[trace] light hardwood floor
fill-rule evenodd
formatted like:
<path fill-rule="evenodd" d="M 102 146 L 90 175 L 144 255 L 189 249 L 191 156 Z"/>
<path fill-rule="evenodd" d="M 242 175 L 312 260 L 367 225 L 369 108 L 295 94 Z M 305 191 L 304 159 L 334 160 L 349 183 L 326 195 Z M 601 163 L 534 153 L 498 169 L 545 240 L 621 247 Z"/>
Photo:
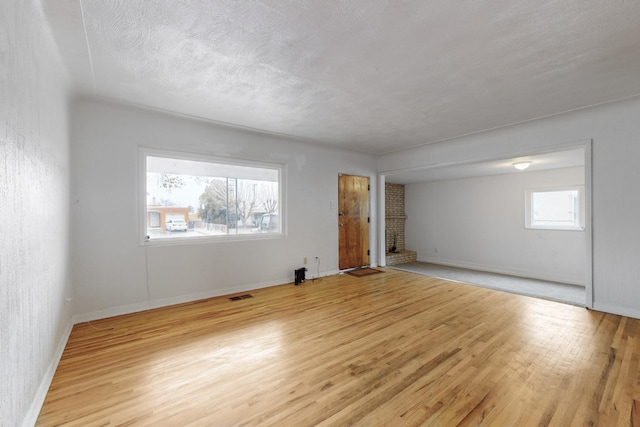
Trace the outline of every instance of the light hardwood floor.
<path fill-rule="evenodd" d="M 619 426 L 640 425 L 640 320 L 592 311 L 573 306 L 466 285 L 384 268 L 384 273 L 358 278 L 342 274 L 297 286 L 290 284 L 250 292 L 254 297 L 233 302 L 223 297 L 75 325 L 40 415 L 37 425 L 102 426 L 106 425 L 185 426 L 277 425 L 282 426 L 328 425 L 527 426 Z"/>

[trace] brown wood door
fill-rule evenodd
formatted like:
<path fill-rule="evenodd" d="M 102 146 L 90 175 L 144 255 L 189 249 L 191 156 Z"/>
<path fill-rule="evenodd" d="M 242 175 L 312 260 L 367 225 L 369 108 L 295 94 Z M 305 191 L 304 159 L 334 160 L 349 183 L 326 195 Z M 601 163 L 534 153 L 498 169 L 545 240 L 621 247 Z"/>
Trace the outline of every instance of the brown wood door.
<path fill-rule="evenodd" d="M 342 270 L 369 265 L 369 178 L 360 176 L 339 175 L 338 204 L 339 250 L 339 269 Z"/>

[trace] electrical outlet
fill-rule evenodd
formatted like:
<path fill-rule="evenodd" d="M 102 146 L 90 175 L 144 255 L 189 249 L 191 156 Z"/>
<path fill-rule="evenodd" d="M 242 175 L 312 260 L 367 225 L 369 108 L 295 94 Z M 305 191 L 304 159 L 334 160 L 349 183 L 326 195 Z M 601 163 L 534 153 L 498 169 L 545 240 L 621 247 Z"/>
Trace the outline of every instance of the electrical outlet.
<path fill-rule="evenodd" d="M 307 257 L 304 257 L 303 259 L 303 263 L 306 265 L 308 261 Z"/>

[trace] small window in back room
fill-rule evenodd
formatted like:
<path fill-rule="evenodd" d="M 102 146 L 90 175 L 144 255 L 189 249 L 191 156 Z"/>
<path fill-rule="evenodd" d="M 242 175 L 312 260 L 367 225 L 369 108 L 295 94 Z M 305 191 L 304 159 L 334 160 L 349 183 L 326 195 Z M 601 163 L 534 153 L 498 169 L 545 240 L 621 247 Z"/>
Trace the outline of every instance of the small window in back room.
<path fill-rule="evenodd" d="M 148 241 L 177 241 L 210 239 L 219 240 L 234 238 L 259 238 L 282 233 L 281 196 L 282 167 L 277 165 L 221 159 L 141 149 L 141 166 L 144 170 L 144 201 L 143 220 L 144 239 Z"/>
<path fill-rule="evenodd" d="M 579 185 L 559 188 L 531 189 L 526 190 L 525 217 L 525 228 L 536 229 L 563 230 L 584 230 L 584 186 Z"/>

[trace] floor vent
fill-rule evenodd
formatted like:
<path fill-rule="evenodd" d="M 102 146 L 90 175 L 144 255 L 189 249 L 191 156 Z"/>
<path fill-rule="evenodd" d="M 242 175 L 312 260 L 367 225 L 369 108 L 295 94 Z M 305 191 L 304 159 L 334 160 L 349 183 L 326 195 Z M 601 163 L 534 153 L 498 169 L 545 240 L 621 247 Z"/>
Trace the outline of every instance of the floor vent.
<path fill-rule="evenodd" d="M 254 297 L 250 294 L 246 294 L 244 295 L 237 296 L 231 297 L 228 299 L 231 301 L 236 301 L 250 298 Z"/>

